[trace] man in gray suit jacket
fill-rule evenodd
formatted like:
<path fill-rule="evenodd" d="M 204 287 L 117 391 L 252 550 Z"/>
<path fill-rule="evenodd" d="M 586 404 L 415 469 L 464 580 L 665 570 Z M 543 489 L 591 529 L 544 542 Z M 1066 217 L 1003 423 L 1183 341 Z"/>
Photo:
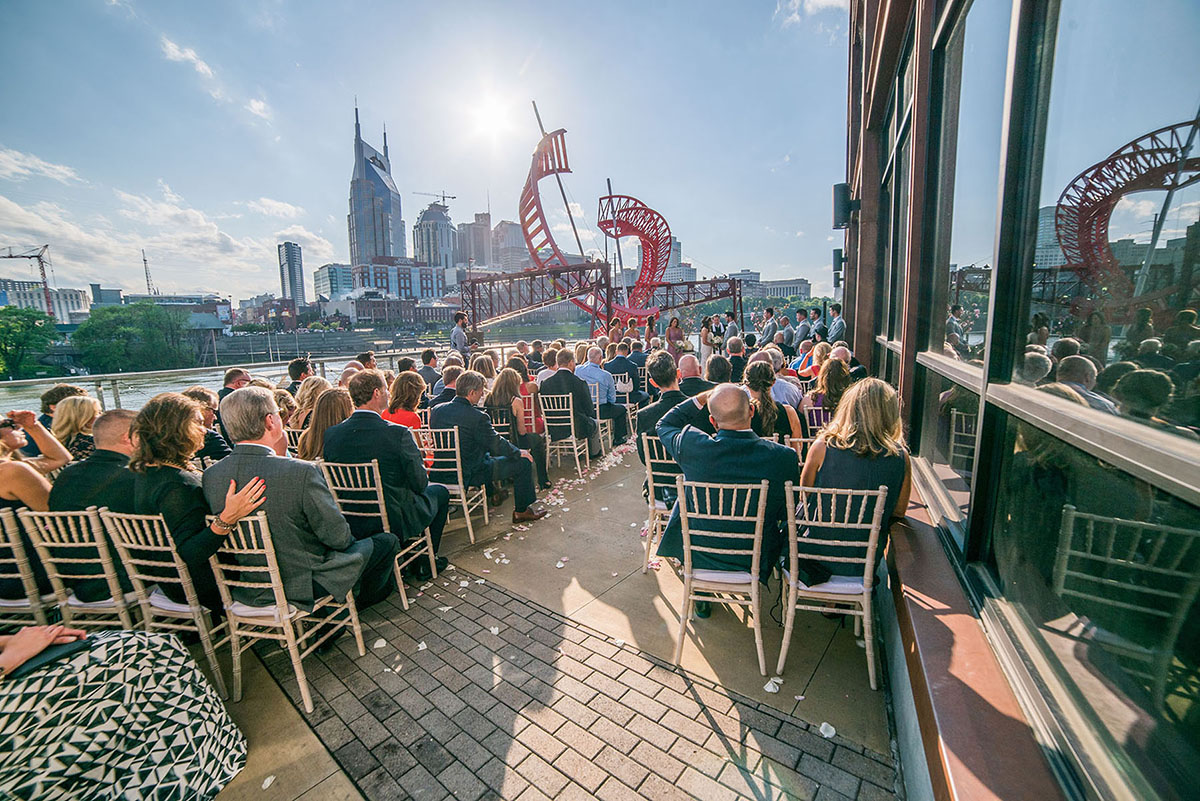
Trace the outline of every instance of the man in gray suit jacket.
<path fill-rule="evenodd" d="M 310 611 L 316 598 L 329 594 L 340 600 L 353 589 L 360 610 L 382 600 L 395 589 L 393 565 L 399 542 L 393 534 L 382 532 L 360 540 L 354 538 L 317 465 L 281 455 L 286 453 L 286 440 L 273 393 L 261 387 L 248 387 L 231 392 L 222 403 L 222 419 L 236 445 L 232 454 L 206 470 L 202 479 L 206 498 L 213 513 L 221 513 L 230 479 L 237 481 L 238 486 L 256 476 L 266 482 L 266 498 L 259 510 L 266 514 L 288 603 Z M 274 602 L 269 590 L 256 591 L 234 588 L 235 600 L 251 605 L 268 605 Z"/>
<path fill-rule="evenodd" d="M 726 322 L 724 338 L 725 349 L 728 353 L 728 344 L 731 339 L 736 337 L 740 337 L 740 329 L 736 321 L 736 314 L 732 311 L 725 312 Z"/>

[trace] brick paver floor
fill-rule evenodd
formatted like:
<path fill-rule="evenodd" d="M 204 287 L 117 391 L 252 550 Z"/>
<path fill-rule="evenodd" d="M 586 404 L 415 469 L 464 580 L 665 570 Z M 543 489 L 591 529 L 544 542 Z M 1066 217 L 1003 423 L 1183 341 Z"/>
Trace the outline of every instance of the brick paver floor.
<path fill-rule="evenodd" d="M 358 657 L 351 637 L 344 637 L 332 652 L 305 660 L 316 708 L 306 719 L 362 793 L 370 799 L 573 799 L 799 799 L 871 801 L 894 797 L 896 774 L 891 755 L 874 753 L 836 735 L 828 739 L 802 721 L 722 689 L 551 612 L 477 576 L 451 569 L 434 581 L 406 612 L 392 599 L 362 613 L 367 656 Z M 298 688 L 285 652 L 270 648 L 262 653 L 268 668 L 299 707 Z"/>

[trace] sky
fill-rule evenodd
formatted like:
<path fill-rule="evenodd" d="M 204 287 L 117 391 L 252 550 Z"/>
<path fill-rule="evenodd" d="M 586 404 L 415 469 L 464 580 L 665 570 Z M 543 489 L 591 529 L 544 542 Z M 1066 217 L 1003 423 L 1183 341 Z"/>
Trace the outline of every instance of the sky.
<path fill-rule="evenodd" d="M 604 248 L 593 221 L 608 178 L 617 193 L 634 195 L 663 214 L 702 277 L 753 268 L 768 278 L 806 277 L 817 295 L 831 292 L 831 251 L 843 238 L 830 228 L 831 185 L 844 180 L 848 0 L 769 0 L 677 2 L 344 2 L 250 0 L 198 3 L 134 0 L 8 0 L 4 16 L 9 34 L 0 55 L 5 114 L 0 118 L 0 246 L 25 248 L 49 243 L 57 286 L 83 288 L 92 282 L 145 292 L 140 250 L 145 249 L 157 288 L 164 292 L 214 291 L 239 299 L 280 290 L 276 245 L 285 239 L 302 244 L 308 296 L 312 298 L 312 271 L 324 262 L 348 260 L 347 212 L 356 96 L 365 140 L 381 149 L 384 124 L 408 232 L 433 193 L 446 192 L 456 224 L 490 207 L 493 221 L 516 219 L 518 199 L 539 134 L 529 101 L 536 100 L 547 129 L 565 128 L 573 173 L 564 178 L 586 250 Z M 544 192 L 560 245 L 574 244 L 553 185 Z M 0 266 L 0 277 L 29 278 L 25 261 Z M 632 242 L 622 250 L 628 264 L 637 257 Z"/>

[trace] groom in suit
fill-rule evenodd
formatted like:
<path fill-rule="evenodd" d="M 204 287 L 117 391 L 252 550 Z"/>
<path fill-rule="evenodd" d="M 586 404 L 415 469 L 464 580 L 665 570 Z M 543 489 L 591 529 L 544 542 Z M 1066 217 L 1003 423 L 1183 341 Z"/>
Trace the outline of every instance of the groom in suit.
<path fill-rule="evenodd" d="M 377 370 L 364 370 L 354 375 L 347 384 L 355 410 L 348 419 L 325 432 L 323 458 L 330 463 L 360 463 L 378 459 L 389 530 L 403 541 L 420 537 L 425 528 L 429 529 L 435 552 L 439 545 L 448 513 L 449 493 L 444 486 L 429 483 L 423 457 L 410 430 L 406 427 L 384 420 L 380 414 L 388 408 L 389 396 L 383 374 Z M 366 518 L 354 518 L 351 527 L 356 538 L 373 535 Z M 421 579 L 430 575 L 427 561 L 418 560 L 415 577 Z M 448 563 L 445 557 L 436 559 L 438 572 Z"/>
<path fill-rule="evenodd" d="M 208 468 L 203 475 L 203 491 L 213 513 L 221 514 L 231 479 L 240 486 L 257 476 L 266 482 L 266 497 L 259 510 L 266 513 L 288 603 L 310 611 L 315 599 L 329 593 L 339 600 L 353 589 L 360 610 L 383 599 L 394 589 L 393 566 L 398 544 L 396 536 L 382 531 L 355 540 L 318 467 L 312 463 L 286 457 L 286 438 L 273 393 L 262 387 L 246 387 L 232 391 L 221 403 L 224 425 L 236 443 L 233 453 Z M 270 592 L 233 587 L 234 599 L 254 606 L 274 603 Z"/>

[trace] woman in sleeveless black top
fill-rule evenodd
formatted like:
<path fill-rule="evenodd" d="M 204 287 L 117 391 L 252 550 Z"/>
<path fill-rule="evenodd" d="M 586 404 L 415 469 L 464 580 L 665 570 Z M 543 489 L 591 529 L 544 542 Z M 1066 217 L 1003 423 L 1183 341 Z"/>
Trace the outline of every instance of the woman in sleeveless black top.
<path fill-rule="evenodd" d="M 883 519 L 876 552 L 877 559 L 883 555 L 891 519 L 905 516 L 911 490 L 911 472 L 908 454 L 904 444 L 897 394 L 893 388 L 879 379 L 867 378 L 853 385 L 840 400 L 836 414 L 810 449 L 801 473 L 801 485 L 821 489 L 875 490 L 882 486 L 887 489 Z M 820 561 L 821 555 L 850 556 L 849 548 L 836 546 L 812 546 L 813 540 L 867 540 L 867 532 L 810 526 L 802 549 L 805 554 Z M 863 565 L 859 563 L 824 561 L 823 565 L 835 575 L 862 575 Z M 817 497 L 810 499 L 810 514 L 816 515 Z M 870 520 L 875 509 L 869 508 L 862 513 L 863 519 Z M 858 518 L 857 509 L 851 517 Z"/>
<path fill-rule="evenodd" d="M 747 366 L 745 376 L 745 385 L 750 394 L 754 409 L 751 427 L 760 437 L 768 437 L 778 434 L 780 444 L 786 444 L 786 438 L 808 436 L 802 421 L 795 409 L 771 398 L 770 389 L 776 379 L 772 365 L 764 361 L 758 361 Z"/>

